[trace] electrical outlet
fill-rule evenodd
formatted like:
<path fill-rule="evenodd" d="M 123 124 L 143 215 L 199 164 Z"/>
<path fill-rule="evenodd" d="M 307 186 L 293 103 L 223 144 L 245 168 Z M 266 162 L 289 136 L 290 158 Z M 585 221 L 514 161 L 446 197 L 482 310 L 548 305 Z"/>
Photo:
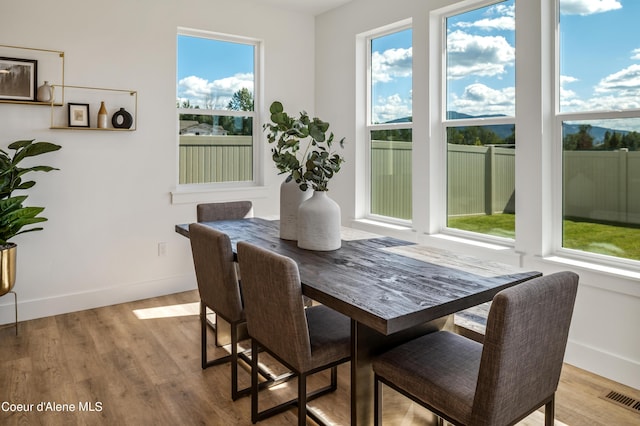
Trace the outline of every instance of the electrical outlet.
<path fill-rule="evenodd" d="M 158 243 L 158 255 L 159 257 L 163 257 L 167 255 L 167 243 L 165 242 L 162 242 Z"/>

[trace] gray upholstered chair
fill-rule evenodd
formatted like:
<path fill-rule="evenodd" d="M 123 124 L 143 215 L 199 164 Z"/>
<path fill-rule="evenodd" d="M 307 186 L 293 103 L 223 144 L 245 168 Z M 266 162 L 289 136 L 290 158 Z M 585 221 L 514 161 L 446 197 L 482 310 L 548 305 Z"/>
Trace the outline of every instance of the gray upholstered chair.
<path fill-rule="evenodd" d="M 253 217 L 252 201 L 232 201 L 230 202 L 218 202 L 199 204 L 196 206 L 197 220 L 198 223 L 225 220 L 241 219 L 247 217 Z M 219 346 L 218 337 L 218 330 L 214 322 L 209 322 L 214 332 L 216 346 Z M 239 275 L 237 264 L 235 262 L 236 274 Z M 213 313 L 208 309 L 207 314 Z"/>
<path fill-rule="evenodd" d="M 245 317 L 231 243 L 227 235 L 203 224 L 194 223 L 189 225 L 189 234 L 200 299 L 201 345 L 202 369 L 231 361 L 232 377 L 232 400 L 249 393 L 250 388 L 238 391 L 237 379 L 239 326 L 245 322 Z M 231 354 L 212 360 L 208 360 L 207 353 L 207 308 L 211 309 L 216 315 L 229 323 L 231 332 Z M 215 326 L 213 331 L 217 333 Z"/>
<path fill-rule="evenodd" d="M 306 406 L 308 401 L 337 389 L 337 365 L 350 360 L 350 322 L 349 318 L 325 306 L 304 307 L 301 284 L 297 265 L 292 259 L 244 242 L 239 242 L 237 246 L 240 269 L 243 277 L 243 290 L 248 332 L 252 339 L 252 423 L 259 421 L 297 405 L 299 425 L 305 425 L 307 415 L 320 424 L 324 423 L 320 417 Z M 259 347 L 263 349 L 288 368 L 298 377 L 298 398 L 261 411 L 258 406 L 258 379 L 257 372 Z M 308 376 L 331 367 L 331 385 L 307 395 L 306 385 Z"/>
<path fill-rule="evenodd" d="M 454 425 L 512 425 L 544 405 L 545 409 L 545 424 L 549 426 L 554 424 L 554 399 L 559 381 L 578 284 L 578 276 L 570 272 L 562 272 L 531 280 L 500 292 L 494 297 L 488 317 L 484 345 L 461 336 L 445 331 L 433 333 L 401 345 L 375 358 L 372 363 L 375 379 L 375 423 L 379 424 L 382 413 L 381 382 L 400 392 Z"/>
<path fill-rule="evenodd" d="M 222 220 L 240 219 L 253 216 L 253 209 L 251 201 L 234 201 L 230 202 L 223 202 L 199 204 L 196 206 L 197 214 L 197 222 L 208 222 Z"/>

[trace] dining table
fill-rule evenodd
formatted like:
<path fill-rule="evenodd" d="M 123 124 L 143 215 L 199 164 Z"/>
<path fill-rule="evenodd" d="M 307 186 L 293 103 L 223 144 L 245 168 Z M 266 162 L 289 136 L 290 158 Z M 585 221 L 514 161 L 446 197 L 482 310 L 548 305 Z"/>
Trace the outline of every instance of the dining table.
<path fill-rule="evenodd" d="M 279 221 L 255 217 L 203 223 L 228 235 L 235 254 L 237 241 L 245 241 L 292 258 L 298 265 L 302 289 L 302 294 L 349 317 L 351 321 L 351 425 L 368 425 L 373 423 L 373 373 L 371 369 L 372 357 L 392 347 L 421 335 L 451 326 L 453 314 L 490 301 L 499 291 L 542 275 L 536 271 L 524 271 L 517 267 L 410 242 L 399 239 L 342 227 L 343 240 L 339 249 L 331 251 L 312 251 L 299 248 L 296 241 L 281 239 L 279 235 Z M 189 237 L 189 224 L 180 224 L 175 227 L 177 233 Z"/>

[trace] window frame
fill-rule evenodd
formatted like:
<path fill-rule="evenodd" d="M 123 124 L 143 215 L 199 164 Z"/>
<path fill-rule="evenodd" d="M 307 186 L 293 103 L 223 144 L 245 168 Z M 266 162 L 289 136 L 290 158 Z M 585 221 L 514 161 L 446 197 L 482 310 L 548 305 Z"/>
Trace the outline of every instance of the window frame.
<path fill-rule="evenodd" d="M 212 116 L 245 117 L 252 117 L 252 180 L 179 184 L 180 168 L 180 158 L 179 154 L 180 144 L 179 123 L 181 114 L 193 114 L 193 109 L 176 107 L 176 174 L 175 178 L 176 186 L 176 193 L 199 193 L 223 189 L 246 188 L 251 188 L 262 185 L 264 180 L 262 162 L 262 151 L 259 143 L 262 132 L 261 117 L 259 113 L 262 109 L 262 75 L 263 41 L 258 39 L 242 36 L 183 27 L 178 27 L 176 34 L 176 43 L 178 36 L 194 37 L 253 46 L 253 78 L 254 82 L 253 95 L 254 106 L 252 111 L 241 111 L 221 109 L 198 109 L 198 114 Z M 177 62 L 178 50 L 176 45 L 176 74 L 178 69 Z M 176 87 L 176 100 L 177 98 L 177 85 Z"/>
<path fill-rule="evenodd" d="M 561 59 L 560 0 L 548 0 L 552 3 L 548 14 L 552 24 L 552 33 L 553 47 L 549 53 L 552 55 L 553 71 L 551 78 L 553 109 L 552 113 L 553 133 L 552 160 L 554 181 L 560 183 L 553 188 L 551 232 L 552 237 L 551 248 L 548 253 L 543 253 L 543 256 L 555 257 L 577 261 L 588 262 L 592 264 L 632 271 L 640 271 L 640 261 L 626 258 L 607 255 L 563 247 L 563 230 L 564 212 L 563 203 L 565 190 L 564 185 L 564 171 L 563 126 L 563 122 L 570 121 L 582 121 L 633 118 L 640 118 L 640 109 L 614 110 L 604 110 L 570 111 L 562 112 L 561 107 L 561 71 L 560 67 Z"/>
<path fill-rule="evenodd" d="M 365 93 L 365 119 L 364 123 L 365 155 L 365 175 L 364 184 L 365 193 L 363 200 L 365 207 L 364 219 L 405 227 L 411 227 L 413 220 L 408 220 L 375 214 L 371 212 L 372 196 L 371 198 L 372 184 L 371 178 L 372 174 L 372 158 L 371 154 L 372 146 L 371 132 L 381 130 L 399 130 L 406 129 L 411 130 L 412 134 L 414 128 L 413 121 L 404 123 L 391 123 L 373 124 L 372 119 L 373 113 L 372 109 L 373 95 L 372 77 L 371 73 L 372 65 L 372 40 L 413 28 L 411 18 L 370 31 L 364 35 L 365 49 L 366 58 L 365 75 L 366 88 Z M 412 216 L 415 217 L 415 209 L 412 205 Z M 412 173 L 412 181 L 415 181 L 415 173 Z M 412 88 L 414 76 L 412 65 Z M 412 199 L 416 192 L 412 188 Z M 413 135 L 412 137 L 412 149 L 413 147 Z M 415 160 L 411 160 L 415 165 Z"/>
<path fill-rule="evenodd" d="M 432 219 L 433 227 L 438 233 L 467 240 L 509 247 L 515 247 L 518 232 L 516 224 L 516 235 L 513 239 L 448 227 L 448 156 L 447 127 L 473 126 L 510 125 L 517 126 L 517 108 L 518 100 L 517 78 L 514 83 L 516 112 L 512 116 L 454 119 L 447 119 L 448 94 L 447 89 L 447 18 L 500 3 L 505 0 L 469 0 L 452 6 L 439 9 L 433 12 L 431 23 L 438 26 L 437 32 L 439 38 L 433 46 L 438 46 L 439 53 L 431 58 L 437 58 L 436 65 L 437 75 L 431 76 L 438 81 L 437 103 L 431 105 L 439 114 L 432 118 L 432 142 L 438 146 L 438 157 L 443 165 L 435 182 L 438 187 L 438 204 L 443 207 L 431 211 L 434 216 Z M 516 163 L 516 193 L 518 192 L 517 171 L 517 160 Z M 517 48 L 514 67 L 517 73 Z M 514 0 L 515 5 L 518 0 Z"/>

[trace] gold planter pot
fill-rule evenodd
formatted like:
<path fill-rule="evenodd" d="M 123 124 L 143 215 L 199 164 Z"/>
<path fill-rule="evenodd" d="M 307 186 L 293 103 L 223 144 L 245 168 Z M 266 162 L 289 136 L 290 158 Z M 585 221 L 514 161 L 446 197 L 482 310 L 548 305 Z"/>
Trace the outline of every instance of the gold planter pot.
<path fill-rule="evenodd" d="M 12 290 L 15 284 L 16 272 L 16 261 L 17 245 L 13 243 L 9 243 L 6 248 L 0 250 L 0 296 L 4 295 Z"/>

